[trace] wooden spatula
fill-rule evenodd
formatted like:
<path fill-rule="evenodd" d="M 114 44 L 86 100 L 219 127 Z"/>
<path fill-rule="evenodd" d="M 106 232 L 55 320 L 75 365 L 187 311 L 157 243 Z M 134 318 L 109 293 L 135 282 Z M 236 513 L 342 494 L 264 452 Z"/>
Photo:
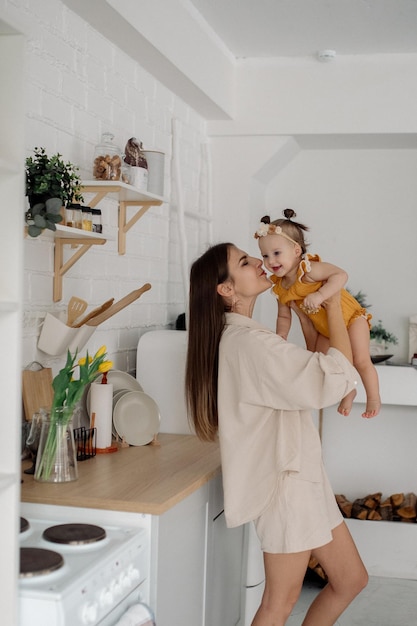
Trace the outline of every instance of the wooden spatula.
<path fill-rule="evenodd" d="M 74 328 L 78 328 L 85 324 L 93 318 L 107 310 L 114 302 L 114 298 L 111 298 L 104 303 L 100 306 L 96 308 L 89 312 L 89 313 L 74 324 L 73 325 Z"/>
<path fill-rule="evenodd" d="M 69 301 L 68 305 L 67 322 L 67 326 L 72 327 L 74 323 L 79 316 L 83 314 L 87 307 L 88 303 L 84 300 L 75 296 L 72 296 Z"/>

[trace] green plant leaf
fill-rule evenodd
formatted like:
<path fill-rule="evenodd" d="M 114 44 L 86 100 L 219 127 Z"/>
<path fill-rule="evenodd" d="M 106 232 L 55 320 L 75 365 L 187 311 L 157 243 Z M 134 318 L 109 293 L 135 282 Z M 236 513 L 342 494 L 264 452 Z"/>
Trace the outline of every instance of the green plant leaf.
<path fill-rule="evenodd" d="M 52 198 L 50 198 L 46 200 L 45 205 L 46 203 L 46 211 L 48 214 L 52 214 L 56 215 L 60 214 L 62 203 L 60 199 L 56 197 Z"/>
<path fill-rule="evenodd" d="M 45 228 L 46 226 L 46 221 L 44 216 L 39 214 L 36 214 L 34 217 L 34 224 L 39 228 Z"/>
<path fill-rule="evenodd" d="M 48 212 L 48 213 L 45 214 L 46 219 L 51 222 L 54 223 L 60 223 L 62 220 L 62 216 L 60 215 L 52 214 Z"/>
<path fill-rule="evenodd" d="M 45 209 L 45 205 L 42 203 L 36 203 L 31 209 L 31 213 L 33 218 L 37 215 L 41 215 L 43 210 Z"/>
<path fill-rule="evenodd" d="M 42 231 L 42 229 L 38 227 L 33 224 L 32 224 L 28 226 L 28 232 L 29 236 L 34 237 L 36 237 L 40 235 Z"/>
<path fill-rule="evenodd" d="M 50 230 L 52 231 L 56 231 L 56 226 L 54 222 L 47 220 L 46 219 L 45 228 Z"/>

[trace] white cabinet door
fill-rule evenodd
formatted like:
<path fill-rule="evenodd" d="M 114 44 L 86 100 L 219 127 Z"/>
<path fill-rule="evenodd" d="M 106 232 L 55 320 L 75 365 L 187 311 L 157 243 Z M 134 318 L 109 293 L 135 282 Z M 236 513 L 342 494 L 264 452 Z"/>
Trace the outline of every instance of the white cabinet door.
<path fill-rule="evenodd" d="M 154 519 L 152 545 L 156 541 L 157 558 L 152 558 L 151 589 L 151 603 L 156 609 L 156 623 L 160 626 L 204 626 L 204 608 L 206 576 L 206 559 L 208 508 L 208 484 L 200 489 L 158 518 Z"/>
<path fill-rule="evenodd" d="M 210 571 L 211 581 L 208 580 L 206 603 L 207 607 L 207 619 L 206 626 L 236 626 L 240 623 L 243 586 L 242 579 L 242 567 L 244 548 L 244 527 L 229 529 L 226 526 L 224 511 L 213 522 L 211 542 L 212 542 L 212 559 Z"/>
<path fill-rule="evenodd" d="M 244 587 L 244 582 L 242 574 L 243 565 L 246 561 L 245 554 L 245 541 L 244 526 L 231 529 L 227 529 L 223 507 L 223 499 L 222 478 L 219 474 L 209 483 L 209 517 L 210 521 L 208 531 L 206 606 L 206 621 L 205 626 L 235 626 L 244 622 L 241 618 L 241 611 Z"/>

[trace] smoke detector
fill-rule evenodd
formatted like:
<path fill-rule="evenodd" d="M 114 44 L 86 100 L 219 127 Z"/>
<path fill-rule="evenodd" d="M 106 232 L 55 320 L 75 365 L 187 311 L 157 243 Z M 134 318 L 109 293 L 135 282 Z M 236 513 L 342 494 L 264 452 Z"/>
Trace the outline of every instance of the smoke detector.
<path fill-rule="evenodd" d="M 336 51 L 334 50 L 329 49 L 326 49 L 318 51 L 317 56 L 318 60 L 321 62 L 329 62 L 333 60 L 336 56 Z"/>

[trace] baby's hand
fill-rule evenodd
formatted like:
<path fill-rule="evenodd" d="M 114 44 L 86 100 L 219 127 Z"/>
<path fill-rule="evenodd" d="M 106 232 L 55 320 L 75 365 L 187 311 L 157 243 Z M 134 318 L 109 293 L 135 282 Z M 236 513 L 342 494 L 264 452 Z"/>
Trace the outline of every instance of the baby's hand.
<path fill-rule="evenodd" d="M 314 293 L 310 294 L 304 299 L 302 307 L 307 313 L 316 313 L 319 311 L 324 299 L 318 291 Z"/>

